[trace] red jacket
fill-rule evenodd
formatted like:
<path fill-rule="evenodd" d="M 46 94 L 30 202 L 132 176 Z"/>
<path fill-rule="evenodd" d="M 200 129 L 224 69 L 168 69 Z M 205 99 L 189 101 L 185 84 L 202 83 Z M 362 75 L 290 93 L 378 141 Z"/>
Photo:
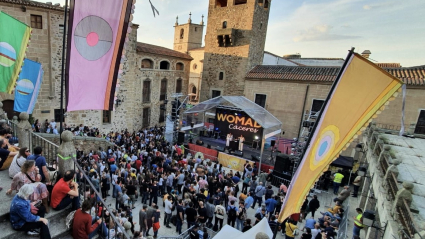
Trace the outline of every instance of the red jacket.
<path fill-rule="evenodd" d="M 92 226 L 92 219 L 91 215 L 81 211 L 81 209 L 78 209 L 75 213 L 72 227 L 73 229 L 73 233 L 72 231 L 73 238 L 85 239 L 89 239 L 89 234 L 95 230 L 99 225 L 100 224 L 96 221 Z"/>

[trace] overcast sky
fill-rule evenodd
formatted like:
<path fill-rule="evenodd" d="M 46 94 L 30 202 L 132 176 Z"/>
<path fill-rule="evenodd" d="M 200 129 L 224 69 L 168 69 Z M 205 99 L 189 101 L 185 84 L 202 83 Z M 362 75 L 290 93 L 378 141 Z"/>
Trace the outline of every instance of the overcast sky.
<path fill-rule="evenodd" d="M 396 62 L 406 66 L 425 65 L 425 0 L 279 0 L 272 0 L 270 16 L 265 50 L 280 55 L 300 53 L 302 57 L 330 57 L 345 58 L 349 49 L 354 46 L 360 54 L 364 49 L 372 52 L 370 58 L 379 62 Z M 190 12 L 192 12 L 192 21 L 198 24 L 201 20 L 201 14 L 205 15 L 205 23 L 207 23 L 208 5 L 209 0 L 151 0 L 160 13 L 159 16 L 154 17 L 148 0 L 137 0 L 133 22 L 140 25 L 138 32 L 138 41 L 173 48 L 174 25 L 176 16 L 179 16 L 179 23 L 186 23 Z M 62 4 L 65 0 L 53 0 Z"/>

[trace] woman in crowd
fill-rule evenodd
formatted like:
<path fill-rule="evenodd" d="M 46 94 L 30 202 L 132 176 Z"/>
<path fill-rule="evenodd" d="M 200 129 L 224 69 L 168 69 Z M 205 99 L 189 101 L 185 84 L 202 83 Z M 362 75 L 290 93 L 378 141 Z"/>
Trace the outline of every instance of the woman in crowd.
<path fill-rule="evenodd" d="M 14 176 L 21 171 L 21 168 L 23 164 L 27 159 L 27 158 L 30 154 L 30 150 L 26 147 L 24 147 L 20 149 L 18 154 L 14 157 L 12 162 L 9 168 L 9 177 L 13 179 Z"/>
<path fill-rule="evenodd" d="M 37 208 L 30 202 L 29 198 L 34 192 L 34 188 L 30 185 L 26 184 L 21 187 L 17 195 L 13 198 L 10 209 L 10 219 L 13 229 L 19 231 L 26 231 L 28 235 L 35 235 L 38 233 L 34 230 L 40 229 L 39 235 L 40 239 L 50 239 L 51 237 L 48 226 L 48 220 L 44 218 L 45 209 L 43 205 L 39 205 Z"/>
<path fill-rule="evenodd" d="M 37 172 L 39 172 L 38 167 L 35 166 L 35 160 L 28 160 L 23 163 L 21 168 L 21 172 L 15 175 L 11 184 L 11 188 L 5 194 L 10 195 L 14 190 L 18 191 L 23 186 L 28 184 L 33 187 L 33 193 L 29 196 L 30 202 L 36 202 L 41 200 L 47 212 L 49 212 L 47 199 L 49 194 L 46 185 L 40 182 L 42 176 Z"/>

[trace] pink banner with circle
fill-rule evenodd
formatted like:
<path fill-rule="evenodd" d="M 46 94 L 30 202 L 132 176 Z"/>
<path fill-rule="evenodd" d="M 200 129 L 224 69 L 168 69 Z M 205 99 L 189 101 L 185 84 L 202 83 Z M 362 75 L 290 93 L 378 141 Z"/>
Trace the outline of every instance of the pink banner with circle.
<path fill-rule="evenodd" d="M 71 0 L 70 28 L 68 34 L 67 71 L 66 70 L 67 87 L 67 111 L 86 110 L 112 110 L 116 84 L 118 76 L 122 54 L 128 28 L 132 5 L 132 1 L 126 0 Z"/>

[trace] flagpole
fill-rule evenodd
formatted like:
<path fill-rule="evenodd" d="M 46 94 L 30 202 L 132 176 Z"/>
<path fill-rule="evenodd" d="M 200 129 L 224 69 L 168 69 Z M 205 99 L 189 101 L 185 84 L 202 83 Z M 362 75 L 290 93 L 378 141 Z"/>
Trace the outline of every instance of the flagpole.
<path fill-rule="evenodd" d="M 64 25 L 63 36 L 62 55 L 61 75 L 61 91 L 60 96 L 61 94 L 60 103 L 60 129 L 59 133 L 60 135 L 63 131 L 64 113 L 64 108 L 63 104 L 64 98 L 64 86 L 65 74 L 64 70 L 65 62 L 66 37 L 67 29 L 68 6 L 68 0 L 65 0 L 64 17 Z M 60 143 L 62 143 L 62 140 L 60 136 Z"/>
<path fill-rule="evenodd" d="M 332 85 L 328 95 L 325 101 L 322 106 L 322 108 L 311 131 L 305 146 L 299 158 L 300 162 L 298 166 L 301 164 L 301 160 L 304 158 L 306 150 L 309 146 L 311 142 L 312 138 L 311 136 L 315 133 L 317 126 L 320 121 L 322 117 L 324 106 L 325 108 L 327 104 L 330 100 L 332 93 L 335 89 L 345 69 L 348 64 L 351 57 L 354 53 L 354 47 L 352 47 L 347 56 L 335 80 Z M 277 234 L 277 229 L 275 229 L 273 233 L 273 237 L 271 238 L 275 239 Z M 292 175 L 292 178 L 291 183 L 288 189 L 288 193 L 289 191 L 291 189 L 292 185 L 292 179 L 293 181 L 295 175 Z M 278 223 L 282 223 L 280 222 L 279 221 L 280 215 L 283 211 L 282 209 L 279 214 Z M 286 198 L 282 207 L 285 206 Z M 298 167 L 297 169 L 295 172 L 298 172 Z M 287 197 L 289 196 L 288 194 Z"/>

